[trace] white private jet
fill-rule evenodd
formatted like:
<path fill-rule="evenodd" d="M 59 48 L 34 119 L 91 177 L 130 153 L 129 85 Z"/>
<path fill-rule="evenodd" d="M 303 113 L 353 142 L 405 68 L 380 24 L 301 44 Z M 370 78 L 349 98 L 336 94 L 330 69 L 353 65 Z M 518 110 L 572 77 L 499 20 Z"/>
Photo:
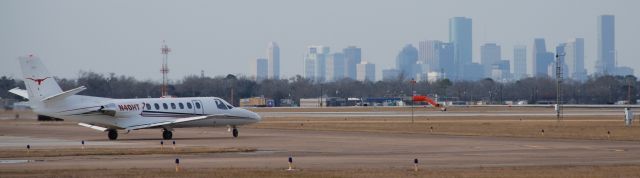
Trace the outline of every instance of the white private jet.
<path fill-rule="evenodd" d="M 114 141 L 118 136 L 117 130 L 123 130 L 127 132 L 140 129 L 163 129 L 162 139 L 172 139 L 174 128 L 194 127 L 218 127 L 225 126 L 232 130 L 233 137 L 238 137 L 238 130 L 236 126 L 259 122 L 261 118 L 258 114 L 241 108 L 234 107 L 222 99 L 215 97 L 163 98 L 125 99 L 116 99 L 76 95 L 87 88 L 83 86 L 63 92 L 60 87 L 44 66 L 41 60 L 33 55 L 20 57 L 19 61 L 27 90 L 15 88 L 11 92 L 27 99 L 29 104 L 36 114 L 77 122 L 79 125 L 101 131 L 106 131 L 109 139 Z"/>

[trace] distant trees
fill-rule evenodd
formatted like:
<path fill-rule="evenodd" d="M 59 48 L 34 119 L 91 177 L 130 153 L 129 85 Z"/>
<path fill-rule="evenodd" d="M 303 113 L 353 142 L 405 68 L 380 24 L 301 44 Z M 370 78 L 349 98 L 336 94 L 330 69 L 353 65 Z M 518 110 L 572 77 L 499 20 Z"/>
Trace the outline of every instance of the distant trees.
<path fill-rule="evenodd" d="M 188 76 L 169 85 L 169 94 L 179 97 L 212 96 L 221 97 L 237 105 L 240 98 L 260 96 L 273 99 L 279 104 L 280 99 L 291 99 L 297 102 L 301 98 L 314 98 L 322 95 L 332 97 L 354 97 L 358 98 L 377 97 L 405 97 L 411 95 L 411 84 L 403 80 L 364 82 L 347 79 L 325 83 L 315 83 L 298 75 L 287 79 L 274 80 L 268 79 L 258 83 L 244 76 L 237 76 L 230 75 L 214 77 Z M 526 78 L 515 82 L 501 83 L 488 78 L 477 81 L 451 81 L 447 79 L 431 83 L 425 82 L 418 82 L 413 87 L 418 94 L 425 94 L 436 95 L 449 101 L 484 101 L 494 103 L 500 103 L 507 101 L 527 100 L 531 103 L 547 101 L 554 102 L 556 95 L 556 80 L 549 78 Z M 590 78 L 583 82 L 569 80 L 563 83 L 563 99 L 566 103 L 583 104 L 611 104 L 621 100 L 630 99 L 633 104 L 638 97 L 639 82 L 635 76 L 601 76 Z M 86 85 L 88 89 L 80 94 L 93 96 L 117 98 L 136 98 L 159 97 L 161 84 L 153 81 L 141 81 L 134 78 L 111 73 L 107 75 L 91 72 L 80 72 L 79 77 L 75 79 L 55 78 L 64 90 Z M 24 82 L 3 75 L 0 79 L 0 98 L 19 98 L 6 91 L 16 87 L 24 88 Z"/>

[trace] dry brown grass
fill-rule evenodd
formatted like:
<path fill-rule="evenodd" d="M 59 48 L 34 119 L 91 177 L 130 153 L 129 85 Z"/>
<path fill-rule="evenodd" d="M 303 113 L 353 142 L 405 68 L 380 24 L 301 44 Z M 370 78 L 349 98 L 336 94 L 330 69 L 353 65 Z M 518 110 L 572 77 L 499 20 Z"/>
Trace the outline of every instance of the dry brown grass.
<path fill-rule="evenodd" d="M 560 177 L 564 178 L 585 177 L 636 177 L 640 176 L 640 166 L 636 165 L 607 165 L 603 166 L 542 166 L 520 167 L 505 167 L 436 169 L 424 168 L 417 172 L 412 171 L 411 168 L 367 169 L 327 170 L 305 169 L 301 169 L 294 171 L 286 171 L 283 169 L 249 169 L 227 168 L 207 169 L 209 168 L 195 169 L 184 167 L 181 172 L 176 172 L 172 166 L 169 166 L 165 169 L 142 169 L 138 168 L 124 169 L 72 169 L 50 170 L 0 170 L 1 177 L 225 177 L 242 178 L 259 177 L 263 178 L 280 177 L 305 177 L 310 178 L 333 177 L 354 177 L 358 178 L 379 177 L 493 177 L 523 178 L 540 177 Z"/>
<path fill-rule="evenodd" d="M 558 121 L 553 118 L 545 117 L 525 117 L 519 118 L 494 116 L 490 117 L 484 117 L 416 117 L 415 123 L 411 123 L 411 119 L 406 117 L 384 118 L 298 118 L 291 117 L 287 118 L 265 118 L 261 123 L 249 126 L 255 128 L 278 129 L 314 130 L 335 131 L 352 131 L 394 133 L 415 133 L 449 135 L 497 136 L 514 137 L 537 137 L 552 138 L 614 140 L 640 140 L 640 130 L 638 126 L 626 127 L 620 117 L 610 116 L 606 117 L 598 116 L 566 117 L 562 121 Z"/>
<path fill-rule="evenodd" d="M 256 151 L 256 148 L 242 147 L 237 148 L 235 147 L 225 148 L 203 147 L 176 147 L 175 151 L 171 146 L 165 146 L 162 150 L 160 147 L 148 148 L 85 148 L 84 150 L 80 148 L 58 148 L 36 149 L 31 149 L 28 153 L 26 149 L 3 149 L 0 153 L 0 158 L 12 158 L 35 157 L 54 157 L 71 156 L 108 155 L 112 156 L 115 155 L 139 155 L 162 154 L 187 154 L 210 153 L 242 152 L 249 152 Z"/>

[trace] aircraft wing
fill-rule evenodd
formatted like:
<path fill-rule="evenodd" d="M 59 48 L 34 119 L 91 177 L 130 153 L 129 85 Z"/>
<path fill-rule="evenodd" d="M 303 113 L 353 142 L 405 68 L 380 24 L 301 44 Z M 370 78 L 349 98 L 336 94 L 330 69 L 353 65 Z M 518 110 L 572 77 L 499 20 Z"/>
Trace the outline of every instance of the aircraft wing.
<path fill-rule="evenodd" d="M 11 93 L 15 94 L 24 98 L 25 99 L 29 99 L 27 90 L 20 89 L 16 87 L 17 88 L 14 88 L 8 91 Z"/>
<path fill-rule="evenodd" d="M 140 129 L 156 127 L 165 125 L 169 125 L 174 124 L 188 122 L 193 121 L 206 119 L 211 117 L 214 115 L 209 115 L 205 116 L 199 116 L 193 117 L 181 118 L 173 120 L 167 121 L 158 122 L 136 125 L 125 128 L 127 131 Z"/>

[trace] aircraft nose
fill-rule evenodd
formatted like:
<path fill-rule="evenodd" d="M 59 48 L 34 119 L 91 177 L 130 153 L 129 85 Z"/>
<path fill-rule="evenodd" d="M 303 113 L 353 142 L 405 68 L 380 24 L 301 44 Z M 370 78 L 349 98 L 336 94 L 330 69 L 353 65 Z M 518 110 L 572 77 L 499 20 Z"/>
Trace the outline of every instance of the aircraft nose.
<path fill-rule="evenodd" d="M 261 121 L 261 116 L 254 112 L 251 112 L 252 117 L 251 118 L 257 121 Z"/>
<path fill-rule="evenodd" d="M 258 122 L 262 120 L 261 116 L 256 113 L 245 109 L 241 109 L 244 113 L 245 117 L 247 117 L 255 121 L 256 122 Z"/>

